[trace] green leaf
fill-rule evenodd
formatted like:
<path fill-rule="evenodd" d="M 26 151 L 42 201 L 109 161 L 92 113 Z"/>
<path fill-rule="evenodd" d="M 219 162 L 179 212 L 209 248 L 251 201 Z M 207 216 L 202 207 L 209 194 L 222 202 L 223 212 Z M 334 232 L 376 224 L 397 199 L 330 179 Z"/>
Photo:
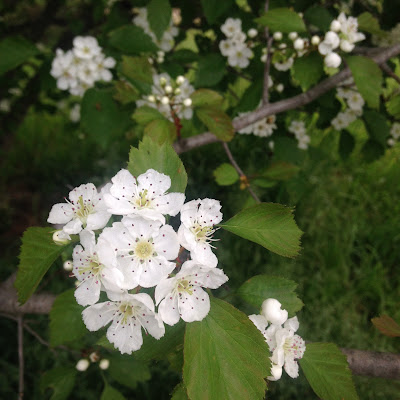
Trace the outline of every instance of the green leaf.
<path fill-rule="evenodd" d="M 388 101 L 386 102 L 386 106 L 387 112 L 395 118 L 398 119 L 400 119 L 400 95 L 398 95 L 393 97 Z"/>
<path fill-rule="evenodd" d="M 261 25 L 269 28 L 271 32 L 279 31 L 283 33 L 298 32 L 305 32 L 306 28 L 304 23 L 301 17 L 294 11 L 288 8 L 276 8 L 270 10 L 264 15 L 254 20 Z"/>
<path fill-rule="evenodd" d="M 151 65 L 148 60 L 148 57 L 141 57 L 123 56 L 122 59 L 121 71 L 124 76 L 134 85 L 139 89 L 139 91 L 147 94 L 151 92 L 151 87 L 153 83 L 153 70 Z"/>
<path fill-rule="evenodd" d="M 261 203 L 241 211 L 225 223 L 218 226 L 241 237 L 259 244 L 271 251 L 283 256 L 289 257 L 293 257 L 297 256 L 300 250 L 300 239 L 302 232 L 297 226 L 292 214 L 293 210 L 280 204 L 268 203 Z"/>
<path fill-rule="evenodd" d="M 100 400 L 125 400 L 125 397 L 116 389 L 110 385 L 108 384 L 107 383 L 102 393 Z"/>
<path fill-rule="evenodd" d="M 173 392 L 172 395 L 171 400 L 190 400 L 187 394 L 187 391 L 183 383 L 180 383 L 175 387 Z"/>
<path fill-rule="evenodd" d="M 298 172 L 300 168 L 293 164 L 283 161 L 276 161 L 272 162 L 266 170 L 261 173 L 262 177 L 277 181 L 283 181 L 288 180 L 294 177 Z"/>
<path fill-rule="evenodd" d="M 271 181 L 271 180 L 260 177 L 258 178 L 251 179 L 250 183 L 262 188 L 269 188 L 273 187 L 277 185 L 277 181 Z"/>
<path fill-rule="evenodd" d="M 246 315 L 228 303 L 215 298 L 210 298 L 212 308 L 206 318 L 199 322 L 194 322 L 186 325 L 184 352 L 184 366 L 183 370 L 184 382 L 187 389 L 188 397 L 192 400 L 231 400 L 235 399 L 248 400 L 260 400 L 264 398 L 266 389 L 265 379 L 270 373 L 269 349 L 262 335 Z"/>
<path fill-rule="evenodd" d="M 326 32 L 330 30 L 330 24 L 334 18 L 326 8 L 317 5 L 309 8 L 304 12 L 304 17 L 308 24 L 313 25 L 320 29 L 322 32 Z"/>
<path fill-rule="evenodd" d="M 226 63 L 225 58 L 218 54 L 211 54 L 201 57 L 198 63 L 198 67 L 196 72 L 194 84 L 195 87 L 212 87 L 218 84 L 222 79 L 226 72 Z"/>
<path fill-rule="evenodd" d="M 171 145 L 165 143 L 161 145 L 156 143 L 150 138 L 145 136 L 139 144 L 138 149 L 132 147 L 130 151 L 129 158 L 128 169 L 133 176 L 138 176 L 151 168 L 161 173 L 168 175 L 171 179 L 171 187 L 168 192 L 180 192 L 184 193 L 187 185 L 187 175 L 184 167 L 181 161 Z"/>
<path fill-rule="evenodd" d="M 177 133 L 175 125 L 170 121 L 163 117 L 162 119 L 158 119 L 154 120 L 147 124 L 144 130 L 144 134 L 152 138 L 156 142 L 160 144 L 166 142 L 171 144 L 177 137 Z"/>
<path fill-rule="evenodd" d="M 351 372 L 348 366 L 346 357 L 335 344 L 329 343 L 308 343 L 303 358 L 299 360 L 300 365 L 307 379 L 317 396 L 323 400 L 357 400 L 358 396 L 353 383 Z"/>
<path fill-rule="evenodd" d="M 201 0 L 202 5 L 204 14 L 209 24 L 214 24 L 218 19 L 222 15 L 229 11 L 234 4 L 233 0 L 216 1 L 212 0 Z"/>
<path fill-rule="evenodd" d="M 339 144 L 339 153 L 342 159 L 345 160 L 348 158 L 354 149 L 355 145 L 355 140 L 353 136 L 349 132 L 345 131 L 341 131 L 340 135 Z"/>
<path fill-rule="evenodd" d="M 400 328 L 399 324 L 390 317 L 386 315 L 382 315 L 384 316 L 372 318 L 371 320 L 374 326 L 382 333 L 387 336 L 392 337 L 400 337 Z"/>
<path fill-rule="evenodd" d="M 17 67 L 31 57 L 39 53 L 39 51 L 35 45 L 24 38 L 19 36 L 10 37 L 3 39 L 0 43 L 0 76 L 6 72 Z"/>
<path fill-rule="evenodd" d="M 323 60 L 320 55 L 316 52 L 309 53 L 311 54 L 296 59 L 293 66 L 292 70 L 292 75 L 295 80 L 298 81 L 303 91 L 305 91 L 318 82 L 321 77 L 324 73 L 323 64 Z"/>
<path fill-rule="evenodd" d="M 53 393 L 49 400 L 66 400 L 69 396 L 73 389 L 75 382 L 77 371 L 75 368 L 67 367 L 58 367 L 44 373 L 40 379 L 40 389 L 43 394 L 47 388 L 53 389 Z"/>
<path fill-rule="evenodd" d="M 111 45 L 125 54 L 138 54 L 148 52 L 154 52 L 158 50 L 158 48 L 153 42 L 150 36 L 147 35 L 142 28 L 141 28 L 132 24 L 122 26 L 110 32 L 109 37 L 109 42 Z"/>
<path fill-rule="evenodd" d="M 52 346 L 57 346 L 68 342 L 77 341 L 88 332 L 83 322 L 81 314 L 84 308 L 77 303 L 74 295 L 75 289 L 70 289 L 56 297 L 50 313 L 50 342 Z"/>
<path fill-rule="evenodd" d="M 34 292 L 45 274 L 54 262 L 65 249 L 69 245 L 60 246 L 55 244 L 52 237 L 55 228 L 49 228 L 31 227 L 26 230 L 22 238 L 22 243 L 20 257 L 20 262 L 17 273 L 15 284 L 18 294 L 18 299 L 21 304 L 24 304 Z"/>
<path fill-rule="evenodd" d="M 379 143 L 372 139 L 370 139 L 363 145 L 362 150 L 362 154 L 366 162 L 372 162 L 384 155 L 385 151 L 385 147 L 384 147 Z"/>
<path fill-rule="evenodd" d="M 207 89 L 199 89 L 192 93 L 190 97 L 192 101 L 192 107 L 210 106 L 219 107 L 221 106 L 223 101 L 223 97 L 218 93 L 214 91 Z"/>
<path fill-rule="evenodd" d="M 165 119 L 165 118 L 157 109 L 147 106 L 143 106 L 136 109 L 133 114 L 132 117 L 138 124 L 142 125 L 146 125 L 155 120 L 160 119 Z"/>
<path fill-rule="evenodd" d="M 170 22 L 172 10 L 168 0 L 151 0 L 147 7 L 147 19 L 149 23 L 151 29 L 160 41 L 164 32 L 168 27 Z"/>
<path fill-rule="evenodd" d="M 229 141 L 233 138 L 234 134 L 234 130 L 231 119 L 229 117 L 225 112 L 217 108 L 213 107 L 205 107 L 200 107 L 195 110 L 197 117 L 205 124 L 208 129 L 222 141 Z"/>
<path fill-rule="evenodd" d="M 247 88 L 242 96 L 241 95 L 240 101 L 237 107 L 237 112 L 245 112 L 252 111 L 256 109 L 260 103 L 263 91 L 263 85 L 262 80 L 255 79 L 253 83 Z"/>
<path fill-rule="evenodd" d="M 363 117 L 369 136 L 385 148 L 387 139 L 390 134 L 390 129 L 387 122 L 386 118 L 380 113 L 376 111 L 371 110 L 367 110 L 363 112 Z"/>
<path fill-rule="evenodd" d="M 132 389 L 136 388 L 138 383 L 146 381 L 150 379 L 151 375 L 149 367 L 146 362 L 137 360 L 134 353 L 134 356 L 120 355 L 109 357 L 110 365 L 107 371 L 112 378 L 122 385 L 123 385 Z"/>
<path fill-rule="evenodd" d="M 129 113 L 120 109 L 115 101 L 113 97 L 112 91 L 105 89 L 100 89 L 92 88 L 86 91 L 82 102 L 81 113 L 81 127 L 91 139 L 100 145 L 103 150 L 106 150 L 110 144 L 122 136 L 130 123 Z"/>
<path fill-rule="evenodd" d="M 129 82 L 125 81 L 119 81 L 115 83 L 114 92 L 114 96 L 113 94 L 114 99 L 124 105 L 127 104 L 134 102 L 140 98 L 140 94 L 137 88 L 131 85 Z"/>
<path fill-rule="evenodd" d="M 282 308 L 287 310 L 290 315 L 293 315 L 300 310 L 301 310 L 304 304 L 296 295 L 295 290 L 297 287 L 297 283 L 291 280 L 284 278 L 275 276 L 263 275 L 259 275 L 251 278 L 241 285 L 237 292 L 240 297 L 244 300 L 258 309 L 260 309 L 263 301 L 269 298 L 273 298 L 278 300 L 282 304 Z"/>
<path fill-rule="evenodd" d="M 346 61 L 352 73 L 356 85 L 361 95 L 370 107 L 378 109 L 379 105 L 379 99 L 382 88 L 383 77 L 382 76 L 382 72 L 375 62 L 369 58 L 361 56 L 346 56 Z"/>
<path fill-rule="evenodd" d="M 358 30 L 361 32 L 367 32 L 372 34 L 375 35 L 381 36 L 385 34 L 381 29 L 379 23 L 379 22 L 372 14 L 368 12 L 363 13 L 357 17 L 358 26 Z"/>
<path fill-rule="evenodd" d="M 218 185 L 224 186 L 228 186 L 233 184 L 239 180 L 239 176 L 237 172 L 233 166 L 227 163 L 223 163 L 225 164 L 221 164 L 218 168 L 213 171 L 213 174 Z"/>

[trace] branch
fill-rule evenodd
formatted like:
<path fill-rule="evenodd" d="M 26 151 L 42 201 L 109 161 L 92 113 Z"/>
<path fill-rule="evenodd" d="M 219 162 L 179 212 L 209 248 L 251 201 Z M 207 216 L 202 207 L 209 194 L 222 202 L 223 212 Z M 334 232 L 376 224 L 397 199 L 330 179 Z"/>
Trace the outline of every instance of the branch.
<path fill-rule="evenodd" d="M 380 66 L 381 69 L 389 76 L 395 80 L 400 84 L 400 77 L 394 73 L 391 69 L 386 63 L 382 63 Z"/>
<path fill-rule="evenodd" d="M 303 106 L 315 100 L 325 93 L 334 88 L 340 83 L 351 76 L 350 68 L 346 68 L 333 76 L 328 78 L 321 82 L 311 89 L 306 92 L 287 99 L 272 103 L 267 104 L 252 112 L 244 116 L 234 120 L 233 124 L 235 131 L 242 129 L 249 125 L 270 115 L 280 113 Z M 213 143 L 218 141 L 215 135 L 208 132 L 203 134 L 185 139 L 179 144 L 174 144 L 174 147 L 178 154 L 207 144 Z M 383 49 L 372 49 L 367 54 L 372 54 L 371 59 L 380 66 L 391 58 L 400 54 L 400 43 Z"/>
<path fill-rule="evenodd" d="M 23 316 L 21 313 L 18 317 L 18 348 L 19 370 L 19 387 L 18 400 L 22 400 L 24 396 L 24 364 L 23 343 Z"/>

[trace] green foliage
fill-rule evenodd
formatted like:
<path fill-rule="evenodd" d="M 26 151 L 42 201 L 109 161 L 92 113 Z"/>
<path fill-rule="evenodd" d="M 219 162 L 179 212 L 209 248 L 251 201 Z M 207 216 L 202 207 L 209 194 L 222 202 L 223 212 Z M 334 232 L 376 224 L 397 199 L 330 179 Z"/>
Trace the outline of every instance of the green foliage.
<path fill-rule="evenodd" d="M 157 46 L 153 42 L 150 36 L 147 35 L 141 28 L 132 24 L 122 26 L 112 31 L 109 35 L 109 42 L 111 45 L 125 54 L 139 54 L 149 52 L 154 52 L 158 50 Z"/>
<path fill-rule="evenodd" d="M 237 109 L 238 112 L 246 112 L 251 111 L 257 108 L 260 102 L 262 96 L 263 90 L 263 83 L 261 79 L 256 79 L 245 91 L 238 104 Z"/>
<path fill-rule="evenodd" d="M 120 384 L 132 389 L 136 389 L 138 382 L 143 382 L 149 380 L 151 376 L 148 364 L 142 361 L 138 361 L 134 356 L 120 355 L 117 355 L 109 357 L 110 365 L 107 371 L 112 378 Z"/>
<path fill-rule="evenodd" d="M 385 116 L 380 113 L 376 111 L 371 110 L 367 110 L 363 112 L 363 118 L 365 122 L 366 127 L 370 137 L 375 141 L 385 147 L 387 139 L 390 133 L 390 130 L 386 120 Z"/>
<path fill-rule="evenodd" d="M 313 52 L 308 55 L 298 58 L 296 58 L 292 69 L 292 75 L 295 80 L 298 81 L 303 91 L 307 90 L 312 86 L 316 84 L 324 73 L 323 66 L 323 60 L 318 52 Z"/>
<path fill-rule="evenodd" d="M 382 333 L 387 336 L 392 337 L 400 337 L 400 325 L 390 317 L 386 315 L 382 315 L 384 316 L 372 318 L 371 320 L 374 326 Z"/>
<path fill-rule="evenodd" d="M 136 109 L 133 114 L 132 117 L 138 124 L 142 125 L 146 125 L 155 120 L 160 119 L 165 119 L 165 118 L 157 109 L 147 106 L 143 106 Z"/>
<path fill-rule="evenodd" d="M 224 14 L 231 9 L 234 4 L 234 0 L 226 0 L 219 2 L 212 0 L 201 0 L 202 5 L 204 14 L 209 24 L 213 24 L 217 21 L 220 16 Z"/>
<path fill-rule="evenodd" d="M 318 28 L 323 32 L 326 32 L 330 30 L 330 25 L 333 19 L 333 17 L 330 13 L 326 8 L 319 5 L 314 5 L 306 10 L 304 14 L 305 20 L 310 24 Z"/>
<path fill-rule="evenodd" d="M 152 67 L 147 57 L 129 56 L 122 56 L 122 62 L 121 71 L 125 77 L 129 79 L 129 81 L 143 91 L 148 92 L 153 82 L 153 76 Z"/>
<path fill-rule="evenodd" d="M 198 89 L 192 93 L 190 97 L 192 101 L 192 107 L 211 106 L 209 107 L 214 106 L 220 108 L 222 104 L 224 99 L 223 98 L 220 94 L 214 91 L 207 89 Z"/>
<path fill-rule="evenodd" d="M 226 72 L 226 63 L 225 58 L 218 54 L 210 54 L 200 57 L 198 62 L 198 66 L 196 72 L 194 84 L 197 87 L 212 87 L 219 83 L 222 79 Z"/>
<path fill-rule="evenodd" d="M 172 394 L 171 400 L 189 400 L 185 386 L 184 386 L 182 382 L 181 384 L 177 385 Z"/>
<path fill-rule="evenodd" d="M 193 400 L 205 399 L 209 400 L 232 399 L 257 399 L 261 400 L 265 397 L 266 385 L 265 378 L 269 374 L 270 364 L 268 347 L 260 333 L 247 316 L 228 303 L 211 297 L 211 310 L 204 320 L 187 324 L 185 338 L 183 375 L 189 398 Z"/>
<path fill-rule="evenodd" d="M 114 95 L 114 99 L 124 105 L 134 102 L 140 98 L 140 93 L 136 87 L 132 86 L 129 82 L 125 81 L 118 81 L 115 85 Z"/>
<path fill-rule="evenodd" d="M 353 136 L 353 135 L 346 131 L 341 131 L 340 136 L 339 144 L 339 148 L 338 150 L 340 155 L 343 160 L 346 160 L 350 155 L 354 149 L 355 145 L 355 140 Z"/>
<path fill-rule="evenodd" d="M 346 61 L 351 71 L 358 90 L 368 105 L 372 108 L 378 109 L 379 105 L 379 97 L 381 93 L 383 79 L 381 70 L 374 61 L 369 58 L 362 56 L 346 56 Z"/>
<path fill-rule="evenodd" d="M 385 105 L 386 105 L 387 112 L 395 118 L 398 119 L 400 119 L 400 95 L 398 95 L 391 98 L 391 99 L 387 101 Z"/>
<path fill-rule="evenodd" d="M 379 22 L 372 14 L 368 12 L 363 13 L 357 17 L 358 26 L 358 30 L 362 32 L 366 32 L 370 33 L 374 35 L 383 36 L 384 32 L 381 30 Z"/>
<path fill-rule="evenodd" d="M 73 389 L 75 383 L 77 372 L 76 368 L 66 367 L 58 367 L 44 373 L 40 380 L 40 387 L 43 394 L 48 387 L 54 390 L 49 400 L 66 400 L 69 396 Z"/>
<path fill-rule="evenodd" d="M 283 161 L 273 161 L 261 174 L 261 176 L 268 179 L 276 181 L 283 181 L 288 180 L 292 178 L 299 172 L 300 168 L 293 164 Z"/>
<path fill-rule="evenodd" d="M 237 172 L 233 166 L 227 163 L 223 163 L 225 164 L 222 164 L 216 169 L 213 172 L 214 177 L 217 183 L 218 184 L 222 186 L 227 186 L 231 185 L 235 183 L 239 180 L 239 176 Z"/>
<path fill-rule="evenodd" d="M 106 384 L 101 396 L 100 400 L 125 400 L 125 397 L 116 389 L 115 388 L 108 384 Z"/>
<path fill-rule="evenodd" d="M 259 244 L 271 251 L 286 257 L 293 257 L 297 256 L 300 250 L 300 239 L 302 232 L 297 226 L 292 213 L 292 209 L 279 204 L 269 203 L 261 203 L 243 210 L 226 222 L 219 225 L 224 229 L 241 237 Z"/>
<path fill-rule="evenodd" d="M 269 28 L 273 32 L 279 31 L 284 33 L 297 32 L 302 32 L 306 31 L 305 25 L 301 17 L 294 11 L 288 8 L 276 8 L 270 10 L 264 15 L 254 20 L 261 25 Z"/>
<path fill-rule="evenodd" d="M 153 139 L 156 143 L 162 144 L 165 142 L 170 144 L 175 140 L 177 136 L 177 132 L 174 124 L 170 121 L 164 117 L 161 119 L 156 119 L 147 124 L 144 130 L 144 134 L 148 136 Z"/>
<path fill-rule="evenodd" d="M 33 293 L 50 267 L 65 249 L 68 245 L 59 246 L 54 243 L 52 236 L 55 229 L 51 228 L 31 227 L 26 230 L 22 238 L 20 258 L 20 262 L 15 283 L 18 294 L 18 299 L 21 304 L 25 303 Z"/>
<path fill-rule="evenodd" d="M 151 0 L 147 7 L 147 18 L 151 29 L 160 41 L 164 32 L 168 27 L 170 22 L 172 10 L 168 0 Z"/>
<path fill-rule="evenodd" d="M 296 295 L 295 291 L 298 286 L 296 282 L 281 277 L 266 275 L 259 275 L 251 278 L 244 283 L 238 290 L 238 295 L 244 299 L 247 302 L 260 310 L 263 301 L 269 298 L 277 299 L 282 305 L 282 309 L 286 309 L 290 315 L 293 315 L 300 310 L 301 310 L 304 304 Z"/>
<path fill-rule="evenodd" d="M 363 145 L 362 150 L 362 154 L 365 160 L 365 161 L 369 163 L 374 161 L 381 157 L 384 154 L 385 150 L 383 146 L 378 142 L 372 139 L 370 139 Z"/>
<path fill-rule="evenodd" d="M 299 362 L 303 372 L 314 391 L 322 400 L 355 400 L 359 398 L 355 389 L 350 370 L 348 366 L 346 357 L 335 344 L 329 343 L 308 343 L 303 357 Z"/>
<path fill-rule="evenodd" d="M 171 185 L 170 192 L 184 192 L 187 184 L 187 175 L 183 164 L 174 150 L 169 144 L 165 143 L 160 145 L 155 142 L 150 138 L 146 136 L 139 144 L 138 148 L 131 148 L 129 155 L 128 169 L 133 176 L 138 176 L 151 168 L 161 173 L 168 175 L 171 179 Z"/>
<path fill-rule="evenodd" d="M 130 123 L 129 114 L 128 112 L 120 109 L 114 99 L 111 91 L 107 89 L 99 89 L 93 88 L 86 91 L 82 102 L 81 111 L 81 127 L 94 142 L 98 143 L 101 148 L 106 150 L 111 143 L 121 138 Z"/>
<path fill-rule="evenodd" d="M 231 119 L 225 112 L 220 109 L 213 106 L 203 106 L 195 109 L 196 115 L 217 138 L 223 141 L 227 142 L 233 139 L 234 134 L 234 130 Z"/>
<path fill-rule="evenodd" d="M 35 45 L 24 38 L 19 36 L 4 38 L 0 43 L 0 76 L 6 72 L 17 67 L 30 58 L 40 53 Z"/>
<path fill-rule="evenodd" d="M 84 308 L 77 303 L 74 295 L 75 289 L 69 289 L 57 297 L 50 312 L 50 342 L 52 346 L 57 346 L 62 344 L 79 340 L 83 336 L 88 332 L 83 322 L 81 314 Z"/>

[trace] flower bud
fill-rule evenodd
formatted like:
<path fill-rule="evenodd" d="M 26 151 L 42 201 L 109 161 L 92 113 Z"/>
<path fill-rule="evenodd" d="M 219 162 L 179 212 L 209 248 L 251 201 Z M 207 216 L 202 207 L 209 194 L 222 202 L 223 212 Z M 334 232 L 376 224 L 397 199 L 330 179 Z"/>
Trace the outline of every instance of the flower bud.
<path fill-rule="evenodd" d="M 279 44 L 278 48 L 280 49 L 284 49 L 288 47 L 287 46 L 286 43 L 283 43 Z"/>
<path fill-rule="evenodd" d="M 298 35 L 298 33 L 296 32 L 290 32 L 288 36 L 290 40 L 295 41 L 293 40 L 297 39 Z"/>
<path fill-rule="evenodd" d="M 324 62 L 327 67 L 333 68 L 337 68 L 340 66 L 341 62 L 341 57 L 336 53 L 333 52 L 329 54 L 324 58 Z"/>
<path fill-rule="evenodd" d="M 162 87 L 164 87 L 167 83 L 167 81 L 165 77 L 160 77 L 159 82 Z"/>
<path fill-rule="evenodd" d="M 83 372 L 87 370 L 90 364 L 89 360 L 85 359 L 82 359 L 78 361 L 75 368 L 79 371 Z"/>
<path fill-rule="evenodd" d="M 168 93 L 172 93 L 173 89 L 172 86 L 168 85 L 166 87 L 165 85 L 164 91 L 165 89 L 165 93 L 170 94 Z"/>
<path fill-rule="evenodd" d="M 156 99 L 154 95 L 149 95 L 148 97 L 148 101 L 152 103 L 155 103 Z"/>
<path fill-rule="evenodd" d="M 89 356 L 90 361 L 94 363 L 95 362 L 99 361 L 100 357 L 98 353 L 96 352 L 92 352 Z"/>
<path fill-rule="evenodd" d="M 278 31 L 274 33 L 273 36 L 274 40 L 278 41 L 282 40 L 283 36 L 281 32 Z"/>
<path fill-rule="evenodd" d="M 340 47 L 344 52 L 350 52 L 354 49 L 355 45 L 347 40 L 341 40 Z"/>
<path fill-rule="evenodd" d="M 109 368 L 110 362 L 108 359 L 102 359 L 99 364 L 100 369 L 105 370 Z"/>
<path fill-rule="evenodd" d="M 74 285 L 76 286 L 74 287 L 79 287 L 79 286 L 81 282 L 79 280 L 75 280 Z"/>
<path fill-rule="evenodd" d="M 394 139 L 393 138 L 389 138 L 387 141 L 388 146 L 393 147 L 395 144 L 396 143 Z"/>
<path fill-rule="evenodd" d="M 271 298 L 264 300 L 262 307 L 262 315 L 270 322 L 275 325 L 281 325 L 287 320 L 288 316 L 288 312 L 281 309 L 281 304 L 278 300 Z"/>
<path fill-rule="evenodd" d="M 167 96 L 163 96 L 161 99 L 161 103 L 164 105 L 168 105 L 170 101 L 168 97 Z"/>
<path fill-rule="evenodd" d="M 186 98 L 183 102 L 184 106 L 186 107 L 190 107 L 192 104 L 192 100 L 190 98 Z"/>
<path fill-rule="evenodd" d="M 180 88 L 176 88 L 174 91 L 175 96 L 176 95 L 179 95 L 181 93 L 181 89 Z"/>
<path fill-rule="evenodd" d="M 331 22 L 330 29 L 330 30 L 335 32 L 339 32 L 341 28 L 341 24 L 338 20 L 334 20 Z"/>
<path fill-rule="evenodd" d="M 304 48 L 304 40 L 300 38 L 298 38 L 294 41 L 294 45 L 293 43 L 295 49 L 298 50 L 303 50 Z"/>
<path fill-rule="evenodd" d="M 319 36 L 315 35 L 311 38 L 311 44 L 314 45 L 318 45 L 320 43 L 320 39 Z"/>
<path fill-rule="evenodd" d="M 185 78 L 184 77 L 180 75 L 180 77 L 179 75 L 176 79 L 177 86 L 178 84 L 179 86 L 183 84 L 185 82 Z"/>
<path fill-rule="evenodd" d="M 69 243 L 70 241 L 71 240 L 61 237 L 60 238 L 60 234 L 64 232 L 62 230 L 58 230 L 53 233 L 53 237 L 52 238 L 55 244 L 59 245 L 61 246 Z"/>
<path fill-rule="evenodd" d="M 64 270 L 69 272 L 72 271 L 73 267 L 73 263 L 72 260 L 68 260 L 63 263 L 63 268 Z"/>
<path fill-rule="evenodd" d="M 252 28 L 248 30 L 247 35 L 251 38 L 253 38 L 257 36 L 258 32 L 256 29 Z"/>
<path fill-rule="evenodd" d="M 276 90 L 280 93 L 284 90 L 284 85 L 281 83 L 280 83 L 276 86 Z"/>

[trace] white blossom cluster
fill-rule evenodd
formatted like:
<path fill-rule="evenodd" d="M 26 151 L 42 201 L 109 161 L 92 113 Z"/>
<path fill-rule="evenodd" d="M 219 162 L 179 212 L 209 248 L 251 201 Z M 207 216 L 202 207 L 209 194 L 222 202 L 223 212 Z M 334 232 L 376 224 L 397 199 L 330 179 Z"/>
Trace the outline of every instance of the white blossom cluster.
<path fill-rule="evenodd" d="M 173 121 L 173 115 L 176 115 L 178 118 L 191 119 L 193 115 L 192 102 L 190 96 L 194 91 L 193 87 L 185 77 L 179 76 L 174 80 L 166 73 L 153 75 L 153 83 L 150 95 L 144 97 L 136 102 L 136 106 L 140 107 L 145 105 L 156 109 L 163 115 L 170 120 Z"/>
<path fill-rule="evenodd" d="M 242 21 L 239 19 L 228 18 L 221 27 L 221 30 L 225 35 L 227 39 L 220 41 L 219 46 L 222 55 L 228 58 L 228 64 L 233 67 L 246 68 L 250 62 L 249 60 L 253 57 L 253 52 L 246 43 L 247 36 L 242 30 Z M 252 37 L 254 32 L 250 30 L 249 32 Z"/>
<path fill-rule="evenodd" d="M 337 19 L 333 20 L 330 26 L 330 30 L 325 35 L 324 40 L 319 43 L 318 48 L 320 54 L 324 56 L 324 62 L 327 67 L 336 68 L 340 66 L 342 60 L 339 54 L 336 52 L 338 48 L 347 53 L 352 51 L 354 48 L 356 43 L 365 39 L 365 35 L 358 31 L 358 23 L 357 18 L 351 17 L 346 18 L 345 14 L 341 13 Z"/>
<path fill-rule="evenodd" d="M 354 85 L 349 86 L 351 87 L 337 87 L 337 97 L 345 101 L 347 108 L 343 111 L 339 112 L 337 116 L 331 121 L 332 126 L 339 131 L 348 127 L 355 120 L 362 115 L 363 111 L 363 107 L 365 103 L 363 98 L 360 94 L 356 89 Z M 351 84 L 354 82 L 350 79 L 349 83 Z"/>
<path fill-rule="evenodd" d="M 388 145 L 392 147 L 393 146 L 394 146 L 396 142 L 400 139 L 400 123 L 398 122 L 394 122 L 391 127 L 390 132 L 390 136 L 391 136 L 387 141 Z"/>
<path fill-rule="evenodd" d="M 238 131 L 238 133 L 243 134 L 253 134 L 260 137 L 268 137 L 272 135 L 274 130 L 277 129 L 276 120 L 276 115 L 271 115 L 245 127 Z M 239 117 L 249 114 L 247 113 L 239 113 Z"/>
<path fill-rule="evenodd" d="M 98 44 L 96 38 L 89 36 L 84 37 L 78 36 L 73 39 L 73 48 L 65 52 L 60 49 L 56 49 L 56 56 L 52 63 L 51 74 L 57 81 L 57 87 L 62 90 L 68 90 L 72 95 L 83 96 L 86 90 L 94 85 L 96 81 L 104 81 L 108 82 L 112 80 L 112 74 L 109 69 L 113 68 L 117 62 L 111 57 L 107 57 L 103 54 L 102 49 Z"/>
<path fill-rule="evenodd" d="M 304 121 L 297 120 L 293 120 L 290 125 L 288 129 L 289 131 L 290 132 L 294 134 L 298 142 L 298 148 L 305 150 L 307 149 L 310 142 L 310 138 L 306 133 L 306 129 Z"/>
<path fill-rule="evenodd" d="M 130 353 L 140 348 L 143 342 L 142 330 L 159 340 L 165 333 L 164 323 L 174 325 L 182 318 L 185 322 L 201 321 L 210 311 L 209 295 L 202 288 L 216 289 L 229 279 L 217 265 L 218 261 L 212 249 L 214 226 L 222 220 L 219 201 L 212 199 L 193 200 L 184 204 L 185 197 L 184 193 L 168 193 L 172 183 L 170 177 L 151 169 L 136 178 L 127 170 L 121 169 L 99 193 L 92 183 L 84 184 L 72 190 L 66 203 L 56 204 L 51 209 L 48 222 L 54 224 L 64 224 L 63 228 L 54 235 L 56 242 L 66 243 L 72 234 L 79 235 L 80 242 L 73 250 L 72 272 L 79 282 L 74 295 L 81 306 L 88 306 L 82 313 L 84 323 L 90 331 L 95 331 L 111 323 L 107 331 L 107 338 L 122 353 Z M 166 221 L 165 215 L 174 216 L 180 213 L 181 224 L 177 232 Z M 154 288 L 155 301 L 148 293 L 141 293 L 140 288 Z M 120 221 L 106 227 L 112 215 L 122 217 Z M 109 300 L 99 302 L 101 292 L 105 292 Z M 154 308 L 158 304 L 158 313 Z"/>
<path fill-rule="evenodd" d="M 179 33 L 178 28 L 174 26 L 172 16 L 170 20 L 169 25 L 163 34 L 160 40 L 159 40 L 151 29 L 148 20 L 148 16 L 146 7 L 137 9 L 138 15 L 133 18 L 133 23 L 137 26 L 141 27 L 151 38 L 154 43 L 162 50 L 165 52 L 169 52 L 173 47 L 175 43 L 174 38 Z"/>
<path fill-rule="evenodd" d="M 282 375 L 282 368 L 284 368 L 287 374 L 292 378 L 296 378 L 300 375 L 297 360 L 302 358 L 306 349 L 305 343 L 303 339 L 295 333 L 299 327 L 299 323 L 297 317 L 288 319 L 288 312 L 281 309 L 281 304 L 278 300 L 270 298 L 265 300 L 262 305 L 262 312 L 258 315 L 250 315 L 249 318 L 262 333 L 271 352 L 271 362 L 272 360 L 271 375 L 267 380 L 275 381 L 280 379 Z"/>

